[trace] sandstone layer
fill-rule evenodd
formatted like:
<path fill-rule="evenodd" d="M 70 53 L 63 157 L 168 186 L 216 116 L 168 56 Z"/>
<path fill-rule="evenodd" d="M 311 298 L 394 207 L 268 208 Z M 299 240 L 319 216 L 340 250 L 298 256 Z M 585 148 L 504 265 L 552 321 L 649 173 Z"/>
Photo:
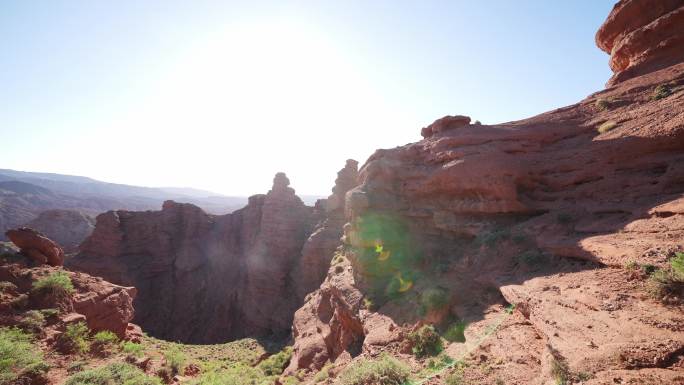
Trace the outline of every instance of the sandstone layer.
<path fill-rule="evenodd" d="M 167 339 L 201 343 L 220 342 L 245 336 L 284 336 L 289 332 L 293 313 L 302 304 L 303 296 L 320 285 L 333 252 L 339 242 L 343 221 L 342 206 L 327 208 L 325 199 L 314 208 L 306 206 L 290 187 L 288 178 L 282 173 L 277 173 L 272 188 L 267 194 L 251 196 L 247 206 L 230 214 L 216 216 L 207 214 L 194 205 L 166 201 L 161 211 L 132 212 L 128 211 L 111 211 L 98 216 L 94 232 L 81 246 L 80 252 L 68 265 L 123 285 L 135 286 L 139 293 L 135 301 L 136 321 L 151 335 Z M 332 200 L 340 201 L 356 176 L 356 163 L 351 160 L 340 174 Z"/>
<path fill-rule="evenodd" d="M 612 85 L 629 78 L 669 66 L 681 62 L 684 58 L 684 3 L 680 0 L 622 0 L 616 3 L 607 19 L 596 34 L 596 43 L 602 50 L 611 55 L 609 64 L 615 74 L 607 84 Z"/>
<path fill-rule="evenodd" d="M 625 1 L 618 3 L 596 38 L 602 49 L 612 52 L 613 87 L 591 95 L 581 102 L 520 121 L 494 125 L 469 125 L 469 118 L 461 115 L 444 117 L 421 131 L 424 140 L 389 150 L 377 150 L 359 170 L 359 185 L 347 192 L 344 257 L 335 259 L 321 288 L 307 297 L 306 303 L 295 314 L 293 324 L 294 354 L 286 373 L 318 370 L 332 363 L 334 372 L 352 360 L 367 359 L 384 350 L 415 364 L 404 338 L 417 324 L 430 323 L 441 329 L 455 324 L 465 325 L 465 342 L 451 343 L 446 352 L 469 363 L 463 378 L 474 383 L 555 384 L 561 368 L 566 381 L 596 384 L 619 383 L 684 383 L 684 314 L 681 291 L 653 297 L 647 271 L 669 269 L 671 258 L 684 249 L 684 66 L 679 33 L 683 23 L 671 23 L 681 10 L 681 1 L 661 2 L 641 13 L 637 9 L 653 2 Z M 429 300 L 427 293 L 441 293 L 438 301 Z M 443 384 L 438 376 L 425 383 Z M 514 312 L 503 310 L 513 304 Z M 665 85 L 668 93 L 658 92 Z"/>
<path fill-rule="evenodd" d="M 25 227 L 8 230 L 5 234 L 21 251 L 21 253 L 30 258 L 38 264 L 48 264 L 52 266 L 61 266 L 64 262 L 64 252 L 59 245 L 41 233 L 31 228 Z"/>

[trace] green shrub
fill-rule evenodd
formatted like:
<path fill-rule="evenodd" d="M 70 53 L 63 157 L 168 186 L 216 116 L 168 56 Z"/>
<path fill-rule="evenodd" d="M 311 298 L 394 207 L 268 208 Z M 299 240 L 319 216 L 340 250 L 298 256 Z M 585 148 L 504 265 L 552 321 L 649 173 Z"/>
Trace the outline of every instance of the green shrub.
<path fill-rule="evenodd" d="M 60 336 L 59 341 L 63 351 L 69 352 L 73 352 L 81 354 L 88 352 L 89 348 L 88 338 L 89 334 L 89 330 L 86 324 L 82 321 L 77 323 L 67 325 L 64 333 Z"/>
<path fill-rule="evenodd" d="M 106 366 L 90 370 L 80 372 L 72 376 L 66 381 L 65 385 L 162 385 L 158 378 L 146 375 L 143 371 L 134 366 L 127 363 L 113 363 Z"/>
<path fill-rule="evenodd" d="M 669 301 L 672 297 L 680 301 L 684 294 L 684 253 L 677 252 L 673 258 L 669 262 L 669 266 L 664 269 L 656 269 L 649 277 L 647 285 L 647 291 L 656 299 Z"/>
<path fill-rule="evenodd" d="M 656 87 L 653 94 L 652 99 L 655 100 L 659 100 L 667 97 L 671 95 L 672 91 L 671 87 L 667 84 L 661 84 Z"/>
<path fill-rule="evenodd" d="M 340 385 L 401 385 L 405 383 L 410 373 L 409 368 L 403 363 L 388 355 L 381 355 L 378 359 L 368 360 L 358 360 L 351 364 L 340 376 Z"/>
<path fill-rule="evenodd" d="M 110 331 L 104 330 L 96 333 L 93 337 L 91 348 L 92 351 L 100 355 L 106 356 L 112 353 L 117 344 L 119 340 L 117 335 Z"/>
<path fill-rule="evenodd" d="M 420 311 L 424 314 L 432 310 L 436 310 L 441 309 L 448 305 L 450 300 L 448 291 L 440 287 L 436 287 L 434 288 L 426 289 L 421 293 L 420 300 Z"/>
<path fill-rule="evenodd" d="M 457 342 L 461 343 L 466 342 L 464 332 L 467 326 L 466 322 L 458 321 L 453 323 L 448 327 L 443 336 L 447 340 L 451 342 Z"/>
<path fill-rule="evenodd" d="M 675 257 L 670 260 L 670 264 L 674 275 L 677 279 L 684 281 L 684 252 L 675 252 Z"/>
<path fill-rule="evenodd" d="M 609 100 L 605 99 L 597 99 L 595 103 L 595 104 L 601 111 L 609 110 L 611 106 L 611 102 Z"/>
<path fill-rule="evenodd" d="M 288 346 L 281 351 L 269 357 L 260 363 L 258 366 L 264 373 L 264 374 L 269 376 L 274 375 L 280 375 L 287 366 L 288 365 L 292 355 L 292 347 Z"/>
<path fill-rule="evenodd" d="M 20 322 L 20 326 L 23 330 L 34 333 L 38 333 L 41 332 L 45 323 L 45 318 L 43 314 L 39 311 L 35 310 L 31 310 L 26 312 Z"/>
<path fill-rule="evenodd" d="M 551 374 L 555 381 L 557 385 L 566 385 L 570 381 L 571 377 L 569 369 L 566 363 L 554 357 L 551 362 Z"/>
<path fill-rule="evenodd" d="M 67 368 L 67 373 L 70 374 L 80 372 L 87 366 L 87 362 L 79 360 L 80 361 L 71 362 Z"/>
<path fill-rule="evenodd" d="M 269 378 L 265 377 L 262 371 L 256 368 L 240 363 L 232 363 L 220 370 L 206 372 L 200 377 L 189 383 L 191 385 L 269 385 L 274 383 L 277 377 Z"/>
<path fill-rule="evenodd" d="M 332 364 L 327 364 L 314 376 L 313 381 L 314 383 L 318 383 L 323 381 L 330 377 L 330 369 L 332 366 Z"/>
<path fill-rule="evenodd" d="M 167 365 L 172 371 L 173 375 L 175 375 L 182 372 L 184 366 L 187 359 L 186 355 L 177 347 L 172 347 L 174 348 L 169 349 L 164 352 L 164 357 Z"/>
<path fill-rule="evenodd" d="M 19 329 L 13 328 L 0 328 L 0 384 L 21 383 L 28 383 L 29 379 L 39 378 L 45 374 L 49 368 L 48 364 L 43 359 L 42 353 L 39 349 L 32 341 L 32 336 Z"/>
<path fill-rule="evenodd" d="M 56 319 L 59 314 L 59 309 L 49 308 L 47 309 L 41 309 L 40 311 L 46 320 L 52 320 Z"/>
<path fill-rule="evenodd" d="M 142 357 L 144 354 L 145 348 L 140 344 L 128 341 L 122 341 L 120 345 L 121 348 L 124 353 L 135 356 L 136 357 Z"/>
<path fill-rule="evenodd" d="M 105 331 L 100 331 L 96 333 L 93 337 L 93 343 L 99 344 L 106 345 L 114 344 L 118 342 L 118 336 L 112 332 L 108 330 L 103 330 Z"/>
<path fill-rule="evenodd" d="M 640 266 L 638 263 L 632 260 L 629 260 L 625 265 L 625 269 L 630 271 L 634 271 L 639 270 Z"/>
<path fill-rule="evenodd" d="M 440 336 L 431 325 L 425 325 L 417 330 L 409 334 L 408 338 L 412 345 L 412 353 L 418 357 L 434 356 L 440 353 L 443 349 L 443 343 Z"/>
<path fill-rule="evenodd" d="M 74 287 L 68 274 L 62 271 L 58 271 L 47 276 L 39 279 L 33 283 L 32 291 L 38 293 L 55 295 L 59 296 L 66 295 L 71 295 L 74 291 Z"/>
<path fill-rule="evenodd" d="M 597 129 L 598 132 L 602 134 L 612 130 L 613 129 L 617 127 L 617 123 L 615 121 L 611 121 L 609 120 L 600 125 Z"/>
<path fill-rule="evenodd" d="M 653 274 L 658 268 L 655 266 L 651 264 L 645 264 L 641 266 L 641 270 L 645 273 L 643 274 L 649 275 Z"/>

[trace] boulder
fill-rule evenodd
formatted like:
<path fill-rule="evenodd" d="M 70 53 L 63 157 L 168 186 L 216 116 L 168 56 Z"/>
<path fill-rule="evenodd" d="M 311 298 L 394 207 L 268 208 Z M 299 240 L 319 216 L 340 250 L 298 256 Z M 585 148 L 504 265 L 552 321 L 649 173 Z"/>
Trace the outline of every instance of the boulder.
<path fill-rule="evenodd" d="M 459 115 L 453 116 L 446 116 L 439 119 L 434 122 L 430 126 L 424 127 L 421 131 L 421 135 L 425 138 L 427 138 L 445 131 L 467 126 L 470 124 L 471 118 L 467 116 Z"/>
<path fill-rule="evenodd" d="M 64 262 L 64 253 L 60 246 L 41 233 L 33 229 L 26 227 L 8 230 L 5 234 L 16 246 L 20 248 L 21 253 L 32 259 L 39 264 L 48 264 L 52 266 L 61 266 Z"/>

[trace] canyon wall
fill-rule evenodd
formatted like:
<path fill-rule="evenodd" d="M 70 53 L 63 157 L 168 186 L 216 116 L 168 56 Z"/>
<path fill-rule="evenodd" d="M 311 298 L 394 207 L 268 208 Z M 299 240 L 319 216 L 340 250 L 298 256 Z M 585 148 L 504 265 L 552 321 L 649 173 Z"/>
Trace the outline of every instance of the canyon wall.
<path fill-rule="evenodd" d="M 135 286 L 138 290 L 135 322 L 151 335 L 165 339 L 199 343 L 220 342 L 245 336 L 283 335 L 289 332 L 293 313 L 301 305 L 304 295 L 319 286 L 342 233 L 341 209 L 331 203 L 342 200 L 349 186 L 355 184 L 357 163 L 349 160 L 347 166 L 342 170 L 330 199 L 319 201 L 314 208 L 306 206 L 290 187 L 288 178 L 282 173 L 276 174 L 272 188 L 267 194 L 251 196 L 246 207 L 227 215 L 210 215 L 193 205 L 165 201 L 161 211 L 112 211 L 99 215 L 92 235 L 84 241 L 77 256 L 68 262 L 68 266 L 123 285 Z"/>
<path fill-rule="evenodd" d="M 615 5 L 607 19 L 596 34 L 596 42 L 598 47 L 610 55 L 610 67 L 615 74 L 607 84 L 612 85 L 629 78 L 666 67 L 681 62 L 684 58 L 684 3 L 680 0 L 620 0 Z"/>
<path fill-rule="evenodd" d="M 592 378 L 587 384 L 628 383 L 637 379 L 668 383 L 683 381 L 684 317 L 680 301 L 682 293 L 670 293 L 654 298 L 648 294 L 649 281 L 639 267 L 668 270 L 670 258 L 684 249 L 684 55 L 682 44 L 681 1 L 619 1 L 597 35 L 598 46 L 611 54 L 612 88 L 594 94 L 579 103 L 519 121 L 494 125 L 471 124 L 468 116 L 447 116 L 420 130 L 424 140 L 373 154 L 359 170 L 359 185 L 346 194 L 345 256 L 334 261 L 323 284 L 295 314 L 293 324 L 294 356 L 286 373 L 320 369 L 326 364 L 333 373 L 356 357 L 367 358 L 390 351 L 408 361 L 405 336 L 417 322 L 444 325 L 456 321 L 466 323 L 465 344 L 452 344 L 447 351 L 454 357 L 475 358 L 463 378 L 474 383 L 508 383 L 547 384 L 561 364 L 569 379 Z M 439 309 L 429 309 L 429 294 L 444 293 Z M 491 328 L 497 316 L 504 320 L 497 330 Z M 515 305 L 516 312 L 505 313 L 504 306 Z M 486 363 L 487 370 L 473 371 Z M 486 341 L 482 333 L 493 333 Z"/>

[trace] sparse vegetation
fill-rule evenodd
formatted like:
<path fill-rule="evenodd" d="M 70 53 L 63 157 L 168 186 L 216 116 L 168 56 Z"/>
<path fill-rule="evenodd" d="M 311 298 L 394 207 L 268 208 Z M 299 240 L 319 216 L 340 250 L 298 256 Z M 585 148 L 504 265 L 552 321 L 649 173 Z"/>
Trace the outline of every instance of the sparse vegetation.
<path fill-rule="evenodd" d="M 375 310 L 375 307 L 373 301 L 368 297 L 364 297 L 363 302 L 364 309 L 371 311 Z"/>
<path fill-rule="evenodd" d="M 87 326 L 84 322 L 80 322 L 68 325 L 67 325 L 64 333 L 60 336 L 59 341 L 62 350 L 68 352 L 73 352 L 81 354 L 88 352 L 89 348 L 88 338 L 89 334 L 89 330 Z"/>
<path fill-rule="evenodd" d="M 137 357 L 142 357 L 144 354 L 145 349 L 143 348 L 145 347 L 140 344 L 128 341 L 122 341 L 120 345 L 122 351 L 127 354 Z"/>
<path fill-rule="evenodd" d="M 566 363 L 561 360 L 554 357 L 551 362 L 551 374 L 555 381 L 557 385 L 567 385 L 571 378 L 569 369 Z"/>
<path fill-rule="evenodd" d="M 657 269 L 650 275 L 647 287 L 648 292 L 656 299 L 668 302 L 672 299 L 676 299 L 676 301 L 681 301 L 684 294 L 684 253 L 677 252 L 674 257 L 670 259 L 670 263 L 668 267 L 664 269 Z"/>
<path fill-rule="evenodd" d="M 260 363 L 258 366 L 266 375 L 280 375 L 288 364 L 292 355 L 292 346 L 287 346 L 281 351 L 269 357 Z"/>
<path fill-rule="evenodd" d="M 437 310 L 443 308 L 449 304 L 449 293 L 444 288 L 438 287 L 434 287 L 423 291 L 420 296 L 420 310 L 423 315 L 433 310 Z"/>
<path fill-rule="evenodd" d="M 332 364 L 328 363 L 314 376 L 313 381 L 314 383 L 318 383 L 323 381 L 330 377 L 330 373 L 329 371 L 332 365 Z"/>
<path fill-rule="evenodd" d="M 0 328 L 0 384 L 31 383 L 29 379 L 36 379 L 42 377 L 47 371 L 49 367 L 43 358 L 41 351 L 32 343 L 32 336 L 19 329 L 13 328 Z"/>
<path fill-rule="evenodd" d="M 108 345 L 112 345 L 118 342 L 118 337 L 113 332 L 106 330 L 102 331 L 100 331 L 96 333 L 93 337 L 93 343 L 95 344 Z"/>
<path fill-rule="evenodd" d="M 91 346 L 91 350 L 98 354 L 105 356 L 111 354 L 115 347 L 116 347 L 119 340 L 116 334 L 110 331 L 106 330 L 97 332 L 93 337 Z"/>
<path fill-rule="evenodd" d="M 440 353 L 443 349 L 443 343 L 441 338 L 432 325 L 425 325 L 408 335 L 408 339 L 412 345 L 412 351 L 415 356 L 420 357 L 434 356 Z"/>
<path fill-rule="evenodd" d="M 655 100 L 659 100 L 667 97 L 671 95 L 672 94 L 672 90 L 669 84 L 661 84 L 656 87 L 653 94 L 652 99 Z"/>
<path fill-rule="evenodd" d="M 65 385 L 161 385 L 160 380 L 155 377 L 149 376 L 135 366 L 125 363 L 114 363 L 100 368 L 79 372 L 72 376 L 66 381 Z"/>
<path fill-rule="evenodd" d="M 340 385 L 403 385 L 408 378 L 410 371 L 406 365 L 394 358 L 388 355 L 381 355 L 378 359 L 368 360 L 358 360 L 351 364 L 340 376 Z"/>
<path fill-rule="evenodd" d="M 600 109 L 598 110 L 606 111 L 604 110 L 609 110 L 611 106 L 611 104 L 610 100 L 601 98 L 596 100 L 595 105 Z"/>
<path fill-rule="evenodd" d="M 172 372 L 172 376 L 182 372 L 184 368 L 187 358 L 185 354 L 177 347 L 173 347 L 165 351 L 164 354 L 166 365 Z"/>
<path fill-rule="evenodd" d="M 617 127 L 617 123 L 615 121 L 609 120 L 600 125 L 597 129 L 598 132 L 602 134 L 610 131 Z"/>
<path fill-rule="evenodd" d="M 465 384 L 464 382 L 463 373 L 461 369 L 456 369 L 447 376 L 445 381 L 447 385 L 461 385 Z"/>
<path fill-rule="evenodd" d="M 40 311 L 46 320 L 52 320 L 56 318 L 59 314 L 59 309 L 49 308 L 47 309 L 41 309 Z"/>
<path fill-rule="evenodd" d="M 20 327 L 24 330 L 28 332 L 35 333 L 40 333 L 45 323 L 45 319 L 44 315 L 40 311 L 34 310 L 30 310 L 25 313 L 20 323 Z"/>
<path fill-rule="evenodd" d="M 68 274 L 62 271 L 58 271 L 47 276 L 39 279 L 33 283 L 32 291 L 37 293 L 48 294 L 59 296 L 66 295 L 71 295 L 74 291 L 74 287 Z"/>
<path fill-rule="evenodd" d="M 465 337 L 464 332 L 467 326 L 467 324 L 463 321 L 458 321 L 451 324 L 444 333 L 443 336 L 447 341 L 453 342 L 457 342 L 462 343 L 466 341 Z"/>

